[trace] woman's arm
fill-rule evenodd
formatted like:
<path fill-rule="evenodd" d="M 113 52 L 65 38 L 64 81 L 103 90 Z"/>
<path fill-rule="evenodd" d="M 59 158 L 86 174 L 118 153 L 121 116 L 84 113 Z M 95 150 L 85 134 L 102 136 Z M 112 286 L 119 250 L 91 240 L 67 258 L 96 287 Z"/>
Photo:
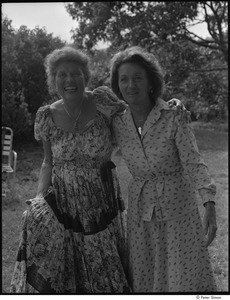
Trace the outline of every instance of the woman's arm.
<path fill-rule="evenodd" d="M 216 217 L 215 204 L 212 202 L 207 202 L 203 205 L 205 206 L 205 211 L 203 219 L 203 223 L 204 233 L 207 237 L 206 243 L 206 247 L 208 247 L 215 238 L 216 236 L 217 226 Z"/>
<path fill-rule="evenodd" d="M 39 178 L 38 182 L 38 186 L 35 198 L 43 198 L 46 194 L 51 184 L 51 177 L 53 165 L 52 162 L 52 153 L 50 143 L 51 142 L 42 140 L 43 144 L 44 154 L 44 158 L 43 162 L 41 166 Z M 27 201 L 26 199 L 26 204 L 30 205 L 33 199 L 28 199 Z"/>
<path fill-rule="evenodd" d="M 217 229 L 216 217 L 215 208 L 215 202 L 216 186 L 214 182 L 209 173 L 209 170 L 200 154 L 198 149 L 197 144 L 193 130 L 185 121 L 181 115 L 178 115 L 177 122 L 177 127 L 175 139 L 178 151 L 182 165 L 184 169 L 189 176 L 194 186 L 198 191 L 201 197 L 203 204 L 205 208 L 205 212 L 203 222 L 204 232 L 207 236 L 206 245 L 207 247 L 212 242 L 215 237 Z"/>
<path fill-rule="evenodd" d="M 36 198 L 44 197 L 44 196 L 47 192 L 51 184 L 51 177 L 53 165 L 52 160 L 52 155 L 51 146 L 49 141 L 44 141 L 43 139 L 44 158 L 40 171 L 39 179 L 38 184 L 37 192 L 36 194 Z"/>

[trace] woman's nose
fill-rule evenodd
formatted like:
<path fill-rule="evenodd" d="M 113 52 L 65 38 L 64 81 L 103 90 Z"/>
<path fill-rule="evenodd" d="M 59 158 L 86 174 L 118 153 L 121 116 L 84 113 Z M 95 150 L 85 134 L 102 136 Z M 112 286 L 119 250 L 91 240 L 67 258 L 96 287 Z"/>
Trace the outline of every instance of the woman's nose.
<path fill-rule="evenodd" d="M 68 83 L 70 83 L 74 81 L 74 77 L 70 74 L 68 76 L 67 74 L 66 81 Z"/>
<path fill-rule="evenodd" d="M 128 82 L 128 87 L 132 87 L 135 86 L 135 81 L 132 79 L 131 78 Z"/>

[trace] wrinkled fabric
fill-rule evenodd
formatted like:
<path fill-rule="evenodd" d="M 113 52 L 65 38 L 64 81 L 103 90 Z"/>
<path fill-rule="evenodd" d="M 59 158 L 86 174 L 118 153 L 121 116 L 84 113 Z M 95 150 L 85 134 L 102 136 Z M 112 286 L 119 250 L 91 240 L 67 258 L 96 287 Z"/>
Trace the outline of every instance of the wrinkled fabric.
<path fill-rule="evenodd" d="M 110 129 L 112 116 L 121 108 L 122 104 L 113 99 L 108 89 L 100 88 L 93 91 L 93 98 L 97 107 L 96 117 L 87 129 L 83 133 L 73 132 L 67 132 L 55 125 L 52 116 L 52 112 L 49 105 L 41 107 L 37 112 L 35 124 L 35 139 L 50 141 L 53 156 L 52 187 L 51 191 L 47 197 L 34 200 L 24 215 L 23 229 L 11 286 L 11 293 L 31 293 L 35 292 L 52 294 L 59 293 L 71 294 L 108 293 L 129 293 L 130 290 L 126 279 L 125 268 L 125 254 L 126 248 L 124 223 L 125 214 L 123 210 L 118 181 L 116 177 L 114 165 L 110 161 L 111 154 L 113 149 L 112 136 Z"/>
<path fill-rule="evenodd" d="M 127 225 L 129 277 L 130 283 L 134 292 L 193 292 L 216 291 L 215 283 L 203 233 L 201 221 L 198 211 L 198 191 L 203 203 L 207 201 L 214 201 L 216 187 L 209 174 L 207 167 L 199 153 L 193 132 L 187 121 L 187 116 L 173 108 L 169 108 L 167 103 L 159 98 L 149 114 L 140 135 L 136 128 L 129 108 L 123 113 L 118 114 L 113 121 L 113 126 L 117 141 L 122 151 L 122 156 L 125 161 L 132 176 L 128 189 L 128 202 Z"/>
<path fill-rule="evenodd" d="M 216 187 L 198 150 L 192 129 L 181 112 L 168 108 L 168 104 L 159 99 L 157 104 L 150 113 L 144 125 L 141 137 L 135 127 L 129 108 L 125 113 L 115 116 L 113 125 L 117 140 L 132 177 L 129 187 L 130 198 L 136 207 L 136 212 L 142 220 L 149 221 L 155 209 L 156 220 L 166 220 L 175 218 L 183 215 L 197 207 L 197 190 L 201 196 L 203 201 L 213 201 L 216 193 Z"/>

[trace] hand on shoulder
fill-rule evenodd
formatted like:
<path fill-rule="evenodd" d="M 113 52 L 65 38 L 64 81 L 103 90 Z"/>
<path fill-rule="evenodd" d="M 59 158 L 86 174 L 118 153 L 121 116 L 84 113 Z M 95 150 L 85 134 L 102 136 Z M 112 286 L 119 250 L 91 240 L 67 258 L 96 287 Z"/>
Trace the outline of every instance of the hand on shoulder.
<path fill-rule="evenodd" d="M 173 98 L 167 102 L 169 107 L 174 110 L 176 110 L 179 115 L 181 115 L 181 118 L 185 120 L 187 124 L 191 122 L 191 115 L 190 111 L 187 110 L 182 101 L 176 98 Z"/>

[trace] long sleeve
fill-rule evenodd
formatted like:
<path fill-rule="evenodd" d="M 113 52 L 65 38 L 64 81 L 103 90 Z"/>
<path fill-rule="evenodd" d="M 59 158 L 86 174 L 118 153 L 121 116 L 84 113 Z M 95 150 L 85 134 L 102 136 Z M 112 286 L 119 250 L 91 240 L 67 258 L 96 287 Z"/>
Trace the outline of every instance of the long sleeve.
<path fill-rule="evenodd" d="M 213 180 L 210 175 L 208 168 L 200 154 L 197 145 L 196 139 L 190 124 L 187 124 L 180 114 L 175 117 L 176 132 L 175 137 L 176 145 L 178 149 L 181 163 L 185 171 L 189 176 L 194 186 L 198 191 L 202 199 L 203 204 L 209 201 L 215 202 L 216 186 Z"/>

